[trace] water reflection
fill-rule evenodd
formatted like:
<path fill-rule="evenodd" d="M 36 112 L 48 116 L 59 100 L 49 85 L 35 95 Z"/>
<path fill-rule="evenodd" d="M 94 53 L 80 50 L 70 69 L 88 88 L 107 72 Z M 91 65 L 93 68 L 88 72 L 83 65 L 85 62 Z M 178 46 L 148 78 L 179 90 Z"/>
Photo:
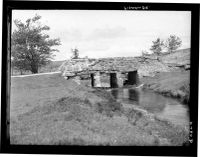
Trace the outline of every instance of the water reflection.
<path fill-rule="evenodd" d="M 117 89 L 113 90 L 115 89 L 111 90 L 111 93 L 114 98 L 117 99 L 120 97 L 118 95 L 119 91 L 120 90 L 115 90 Z"/>
<path fill-rule="evenodd" d="M 138 103 L 139 101 L 139 92 L 136 90 L 129 89 L 128 91 L 129 97 L 129 99 Z"/>
<path fill-rule="evenodd" d="M 160 117 L 165 118 L 175 123 L 180 124 L 188 124 L 189 119 L 188 108 L 187 106 L 180 103 L 176 100 L 168 97 L 165 97 L 161 95 L 148 90 L 127 89 L 113 89 L 112 88 L 111 93 L 114 97 L 116 99 L 124 103 L 126 103 L 139 106 L 149 111 L 150 112 L 155 114 Z"/>
<path fill-rule="evenodd" d="M 141 106 L 147 110 L 153 113 L 160 112 L 162 112 L 168 103 L 169 99 L 160 95 L 147 90 L 139 90 L 138 92 L 140 96 L 140 98 L 141 98 L 139 103 L 140 105 Z"/>

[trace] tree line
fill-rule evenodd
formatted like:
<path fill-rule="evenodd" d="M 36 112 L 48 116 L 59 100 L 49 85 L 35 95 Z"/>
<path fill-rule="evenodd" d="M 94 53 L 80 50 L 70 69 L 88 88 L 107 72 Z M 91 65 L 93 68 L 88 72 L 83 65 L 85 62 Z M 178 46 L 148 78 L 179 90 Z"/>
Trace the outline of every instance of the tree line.
<path fill-rule="evenodd" d="M 162 53 L 163 49 L 167 49 L 168 54 L 169 53 L 172 53 L 180 47 L 182 43 L 182 41 L 178 36 L 174 35 L 170 35 L 170 36 L 165 42 L 159 38 L 158 37 L 155 41 L 151 41 L 153 42 L 153 44 L 150 49 L 153 53 L 158 55 Z"/>

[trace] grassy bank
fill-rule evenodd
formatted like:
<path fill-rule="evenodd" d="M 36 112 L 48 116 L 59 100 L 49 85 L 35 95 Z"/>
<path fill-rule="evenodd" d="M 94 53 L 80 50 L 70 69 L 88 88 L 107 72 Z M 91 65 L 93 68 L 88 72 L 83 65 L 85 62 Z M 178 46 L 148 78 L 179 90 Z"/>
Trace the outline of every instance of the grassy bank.
<path fill-rule="evenodd" d="M 190 72 L 188 71 L 185 71 L 181 72 L 168 72 L 158 73 L 156 76 L 152 77 L 146 77 L 141 80 L 142 83 L 144 83 L 144 87 L 150 89 L 154 90 L 154 91 L 162 94 L 168 96 L 173 97 L 178 99 L 182 102 L 187 104 L 189 102 L 190 94 L 190 83 L 189 85 L 190 79 Z"/>
<path fill-rule="evenodd" d="M 54 74 L 52 75 L 45 75 L 32 77 L 16 78 L 11 78 L 11 100 L 10 109 L 11 119 L 10 128 L 11 144 L 36 144 L 59 145 L 138 145 L 142 146 L 147 145 L 182 145 L 187 143 L 188 136 L 188 132 L 185 128 L 181 128 L 164 121 L 154 118 L 154 116 L 142 110 L 134 108 L 131 106 L 118 103 L 110 94 L 103 90 L 91 88 L 81 85 L 77 85 L 73 80 L 66 80 L 58 74 Z"/>

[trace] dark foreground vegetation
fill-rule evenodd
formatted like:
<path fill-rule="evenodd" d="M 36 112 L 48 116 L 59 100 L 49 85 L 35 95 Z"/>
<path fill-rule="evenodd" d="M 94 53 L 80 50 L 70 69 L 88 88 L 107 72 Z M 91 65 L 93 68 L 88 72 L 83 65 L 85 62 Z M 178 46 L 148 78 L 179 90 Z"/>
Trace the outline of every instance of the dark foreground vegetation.
<path fill-rule="evenodd" d="M 87 87 L 83 85 L 77 85 L 73 80 L 66 80 L 58 74 L 52 74 L 54 75 L 33 76 L 21 78 L 11 78 L 11 98 L 10 113 L 11 117 L 10 130 L 11 144 L 31 144 L 64 145 L 138 145 L 142 146 L 146 145 L 150 146 L 155 145 L 178 145 L 176 146 L 187 144 L 188 138 L 188 131 L 187 127 L 176 126 L 166 121 L 157 118 L 144 110 L 128 105 L 118 103 L 110 94 L 103 90 Z"/>

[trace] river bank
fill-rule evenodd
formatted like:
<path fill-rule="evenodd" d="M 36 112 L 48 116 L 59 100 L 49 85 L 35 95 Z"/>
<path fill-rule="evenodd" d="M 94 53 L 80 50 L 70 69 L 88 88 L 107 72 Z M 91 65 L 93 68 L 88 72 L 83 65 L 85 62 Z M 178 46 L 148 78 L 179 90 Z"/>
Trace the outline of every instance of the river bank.
<path fill-rule="evenodd" d="M 72 80 L 66 80 L 58 74 L 54 74 L 50 75 L 42 75 L 33 77 L 15 78 L 11 78 L 11 86 L 10 123 L 10 138 L 11 144 L 62 145 L 110 145 L 155 146 L 165 145 L 168 146 L 180 146 L 188 143 L 188 130 L 189 129 L 173 125 L 167 121 L 158 119 L 144 110 L 131 106 L 133 105 L 122 104 L 118 102 L 105 90 L 88 87 L 78 84 Z"/>
<path fill-rule="evenodd" d="M 189 103 L 190 95 L 190 71 L 183 71 L 181 72 L 164 72 L 156 74 L 154 77 L 145 77 L 140 80 L 142 84 L 144 84 L 143 88 L 145 88 L 153 90 L 153 91 L 164 95 L 167 96 L 175 98 L 182 102 L 182 103 L 187 104 Z"/>

